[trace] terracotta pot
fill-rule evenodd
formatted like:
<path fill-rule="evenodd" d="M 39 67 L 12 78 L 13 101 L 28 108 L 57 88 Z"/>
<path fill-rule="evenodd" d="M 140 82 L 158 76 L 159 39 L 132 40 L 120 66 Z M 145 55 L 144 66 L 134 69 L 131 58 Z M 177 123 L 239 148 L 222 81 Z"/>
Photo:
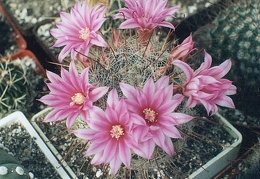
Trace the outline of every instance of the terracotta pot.
<path fill-rule="evenodd" d="M 2 59 L 9 60 L 14 60 L 19 58 L 28 57 L 30 58 L 35 62 L 36 66 L 35 70 L 36 74 L 46 76 L 46 73 L 44 68 L 41 64 L 37 58 L 31 51 L 27 50 L 22 50 L 20 51 L 15 53 L 11 55 L 5 57 Z M 0 62 L 4 60 L 0 59 Z"/>
<path fill-rule="evenodd" d="M 31 58 L 36 64 L 37 68 L 34 70 L 36 70 L 36 74 L 41 74 L 45 76 L 46 76 L 46 72 L 44 68 L 41 64 L 40 62 L 32 52 L 28 50 L 25 50 L 18 52 L 11 55 L 11 59 L 13 59 L 13 60 L 18 58 L 22 58 L 27 56 Z"/>
<path fill-rule="evenodd" d="M 15 34 L 15 40 L 17 47 L 21 50 L 23 50 L 27 48 L 27 44 L 25 40 L 20 32 L 16 27 L 13 21 L 12 20 L 12 19 L 8 14 L 3 7 L 3 5 L 1 1 L 0 3 L 0 13 L 3 14 L 9 24 L 13 29 Z"/>

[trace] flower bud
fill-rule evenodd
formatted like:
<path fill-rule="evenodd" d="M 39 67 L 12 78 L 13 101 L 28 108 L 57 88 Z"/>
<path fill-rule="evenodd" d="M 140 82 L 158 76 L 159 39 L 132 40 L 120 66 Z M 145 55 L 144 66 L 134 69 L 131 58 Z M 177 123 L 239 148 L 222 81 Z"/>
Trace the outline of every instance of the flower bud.
<path fill-rule="evenodd" d="M 173 61 L 177 59 L 183 61 L 185 61 L 191 52 L 192 51 L 194 50 L 194 43 L 192 39 L 192 35 L 189 36 L 179 45 L 173 48 L 170 54 L 170 58 L 172 62 Z"/>

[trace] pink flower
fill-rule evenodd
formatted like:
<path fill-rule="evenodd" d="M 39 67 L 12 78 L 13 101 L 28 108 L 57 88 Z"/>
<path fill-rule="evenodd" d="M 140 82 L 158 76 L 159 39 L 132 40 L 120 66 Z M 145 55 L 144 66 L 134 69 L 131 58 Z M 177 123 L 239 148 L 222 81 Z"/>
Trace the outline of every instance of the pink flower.
<path fill-rule="evenodd" d="M 194 48 L 194 43 L 192 39 L 192 35 L 188 36 L 179 46 L 178 44 L 175 48 L 174 47 L 170 53 L 171 62 L 172 61 L 178 59 L 178 60 L 185 61 L 189 55 L 194 49 L 193 46 Z"/>
<path fill-rule="evenodd" d="M 217 105 L 223 106 L 231 108 L 235 108 L 234 104 L 231 98 L 226 95 L 232 95 L 236 93 L 236 86 L 232 85 L 232 81 L 226 79 L 222 79 L 228 72 L 231 67 L 231 60 L 229 59 L 225 61 L 221 64 L 217 66 L 210 68 L 212 62 L 212 58 L 209 54 L 205 52 L 204 64 L 203 62 L 198 70 L 194 72 L 189 65 L 179 60 L 175 60 L 172 64 L 177 66 L 183 70 L 186 76 L 186 82 L 182 86 L 182 91 L 184 96 L 188 97 L 188 100 L 186 106 L 190 108 L 195 106 L 199 103 L 203 104 L 206 109 L 208 114 L 212 112 L 211 114 L 215 114 L 218 110 Z"/>
<path fill-rule="evenodd" d="M 156 144 L 161 147 L 164 151 L 170 155 L 173 155 L 174 151 L 173 142 L 172 144 L 171 138 L 181 138 L 180 134 L 175 126 L 187 122 L 193 118 L 188 115 L 180 113 L 174 113 L 175 108 L 180 104 L 183 99 L 183 96 L 179 94 L 173 96 L 173 85 L 168 85 L 169 81 L 169 76 L 163 76 L 155 84 L 152 78 L 151 78 L 146 82 L 142 90 L 141 89 L 137 89 L 132 86 L 128 84 L 120 83 L 120 87 L 123 93 L 127 97 L 126 102 L 130 111 L 135 114 L 133 128 L 132 132 L 134 137 L 143 153 L 136 153 L 143 157 L 149 159 L 151 159 Z"/>
<path fill-rule="evenodd" d="M 115 175 L 123 162 L 126 167 L 130 168 L 131 153 L 131 149 L 134 143 L 136 148 L 137 146 L 131 135 L 132 119 L 127 109 L 127 105 L 125 104 L 124 99 L 119 100 L 118 95 L 115 89 L 114 89 L 109 93 L 107 103 L 107 107 L 105 111 L 95 106 L 90 112 L 91 121 L 88 123 L 90 128 L 84 129 L 75 130 L 74 133 L 77 137 L 91 141 L 91 145 L 86 152 L 86 156 L 95 155 L 90 164 L 97 165 L 104 163 L 110 163 L 111 172 Z"/>
<path fill-rule="evenodd" d="M 85 0 L 82 5 L 79 1 L 71 10 L 70 13 L 62 12 L 60 13 L 61 21 L 56 23 L 57 28 L 51 29 L 51 33 L 57 40 L 53 46 L 54 47 L 60 47 L 65 46 L 61 51 L 58 58 L 60 62 L 71 52 L 71 59 L 75 59 L 77 55 L 77 51 L 87 55 L 91 46 L 94 45 L 103 47 L 107 47 L 107 44 L 98 32 L 103 23 L 106 19 L 104 17 L 106 11 L 106 7 L 102 6 L 99 4 L 95 5 L 92 9 L 89 9 L 87 0 Z"/>
<path fill-rule="evenodd" d="M 88 72 L 89 68 L 84 69 L 80 75 L 78 73 L 75 66 L 74 62 L 71 62 L 69 67 L 69 71 L 68 71 L 61 67 L 61 77 L 47 70 L 47 76 L 50 81 L 47 85 L 50 90 L 49 94 L 42 97 L 42 98 L 38 100 L 42 102 L 55 109 L 49 113 L 46 117 L 44 121 L 46 122 L 53 121 L 55 122 L 67 118 L 66 123 L 67 128 L 71 127 L 74 121 L 77 116 L 81 116 L 84 120 L 88 120 L 88 111 L 93 107 L 93 103 L 99 99 L 108 92 L 108 87 L 97 87 L 89 83 Z"/>
<path fill-rule="evenodd" d="M 139 28 L 141 31 L 152 30 L 158 26 L 162 26 L 174 29 L 174 27 L 171 23 L 164 21 L 164 19 L 170 17 L 174 17 L 172 14 L 176 12 L 179 8 L 180 7 L 177 7 L 165 8 L 166 4 L 167 4 L 168 0 L 125 0 L 125 2 L 126 8 L 123 8 L 119 9 L 119 13 L 115 15 L 115 18 L 122 18 L 126 19 L 119 27 L 119 28 L 124 29 Z"/>

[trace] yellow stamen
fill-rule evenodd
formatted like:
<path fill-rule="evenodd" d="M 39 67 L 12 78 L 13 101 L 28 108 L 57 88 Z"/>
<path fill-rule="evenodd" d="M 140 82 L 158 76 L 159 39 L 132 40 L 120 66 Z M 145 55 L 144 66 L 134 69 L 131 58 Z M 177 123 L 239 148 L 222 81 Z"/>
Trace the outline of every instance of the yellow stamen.
<path fill-rule="evenodd" d="M 85 41 L 89 38 L 90 32 L 89 28 L 84 28 L 86 29 L 81 29 L 79 32 L 79 38 L 80 38 Z"/>
<path fill-rule="evenodd" d="M 152 109 L 150 108 L 146 108 L 143 110 L 143 114 L 145 115 L 145 121 L 146 119 L 148 123 L 151 123 L 156 122 L 156 116 L 159 114 L 157 113 Z"/>
<path fill-rule="evenodd" d="M 124 135 L 124 131 L 122 127 L 120 126 L 122 125 L 116 125 L 112 126 L 112 129 L 110 131 L 110 135 L 111 133 L 112 138 L 116 138 L 117 140 L 122 136 Z"/>
<path fill-rule="evenodd" d="M 72 106 L 76 104 L 77 105 L 82 105 L 83 104 L 85 100 L 85 96 L 81 93 L 78 93 L 74 94 L 71 98 L 72 102 L 69 104 Z"/>

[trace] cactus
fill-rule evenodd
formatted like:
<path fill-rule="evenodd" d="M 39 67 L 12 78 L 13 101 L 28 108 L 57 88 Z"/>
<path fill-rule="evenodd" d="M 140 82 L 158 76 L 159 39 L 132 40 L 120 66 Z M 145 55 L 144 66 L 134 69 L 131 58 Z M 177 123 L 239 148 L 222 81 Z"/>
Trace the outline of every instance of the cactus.
<path fill-rule="evenodd" d="M 40 77 L 36 77 L 35 73 L 32 67 L 28 66 L 24 63 L 18 59 L 13 61 L 5 60 L 0 63 L 0 109 L 1 113 L 0 114 L 0 118 L 7 114 L 8 114 L 16 110 L 20 110 L 27 114 L 29 113 L 30 109 L 34 103 L 34 100 L 37 95 L 35 89 L 40 82 L 44 78 Z"/>
<path fill-rule="evenodd" d="M 14 109 L 22 108 L 26 103 L 26 91 L 22 90 L 25 88 L 23 87 L 27 85 L 26 73 L 25 69 L 23 69 L 7 61 L 0 63 L 1 73 L 1 79 L 0 88 L 1 94 L 2 94 L 0 98 L 1 100 L 1 113 L 9 113 Z"/>
<path fill-rule="evenodd" d="M 215 63 L 219 64 L 221 59 L 223 61 L 229 58 L 231 58 L 233 65 L 229 76 L 234 80 L 234 84 L 238 87 L 238 92 L 234 99 L 237 108 L 248 114 L 253 115 L 260 116 L 258 108 L 260 99 L 259 90 L 260 78 L 259 80 L 260 70 L 260 32 L 259 25 L 260 19 L 259 12 L 260 6 L 257 0 L 251 0 L 249 1 L 244 1 L 233 3 L 225 10 L 216 17 L 213 22 L 213 26 L 208 26 L 209 28 L 203 27 L 199 34 L 195 39 L 195 41 L 205 42 L 205 37 L 210 45 L 206 48 L 213 57 L 213 59 L 220 59 Z M 207 44 L 199 44 L 200 48 Z M 201 33 L 202 29 L 205 33 Z"/>
<path fill-rule="evenodd" d="M 162 67 L 164 66 L 168 58 L 169 53 L 165 52 L 166 53 L 160 53 L 160 49 L 157 49 L 158 47 L 154 47 L 155 49 L 150 49 L 145 52 L 145 47 L 139 47 L 135 43 L 136 39 L 130 37 L 127 41 L 126 46 L 122 45 L 117 48 L 115 48 L 113 54 L 112 52 L 108 53 L 104 53 L 102 56 L 105 58 L 103 62 L 97 63 L 91 70 L 91 75 L 99 81 L 102 85 L 115 87 L 115 84 L 122 82 L 130 84 L 135 86 L 142 87 L 142 85 L 150 76 L 154 76 L 158 77 L 159 76 L 154 74 Z M 156 61 L 157 59 L 157 63 L 153 63 Z M 158 44 L 159 47 L 161 46 Z"/>
<path fill-rule="evenodd" d="M 29 179 L 33 177 L 31 173 L 30 175 L 29 172 L 21 165 L 19 161 L 18 161 L 9 153 L 4 150 L 4 148 L 0 148 L 0 179 L 18 179 L 16 178 L 23 179 Z"/>
<path fill-rule="evenodd" d="M 117 90 L 122 97 L 122 94 L 118 84 L 121 82 L 129 84 L 137 87 L 142 88 L 146 80 L 150 77 L 154 77 L 155 80 L 164 75 L 167 75 L 170 70 L 172 75 L 176 74 L 177 68 L 173 71 L 169 64 L 169 58 L 168 60 L 170 54 L 169 50 L 163 50 L 163 45 L 154 35 L 150 40 L 149 46 L 141 45 L 136 43 L 139 37 L 132 36 L 128 38 L 124 37 L 126 38 L 125 42 L 119 42 L 118 46 L 114 47 L 108 51 L 101 51 L 103 52 L 93 50 L 92 53 L 98 53 L 94 55 L 93 54 L 93 58 L 97 57 L 92 65 L 90 71 L 89 77 L 91 82 L 94 83 L 98 82 L 102 86 L 110 86 L 117 89 Z M 105 106 L 106 102 L 106 98 L 102 98 L 102 99 L 98 101 L 105 104 L 99 106 Z M 124 36 L 123 34 L 119 34 L 120 37 Z"/>

